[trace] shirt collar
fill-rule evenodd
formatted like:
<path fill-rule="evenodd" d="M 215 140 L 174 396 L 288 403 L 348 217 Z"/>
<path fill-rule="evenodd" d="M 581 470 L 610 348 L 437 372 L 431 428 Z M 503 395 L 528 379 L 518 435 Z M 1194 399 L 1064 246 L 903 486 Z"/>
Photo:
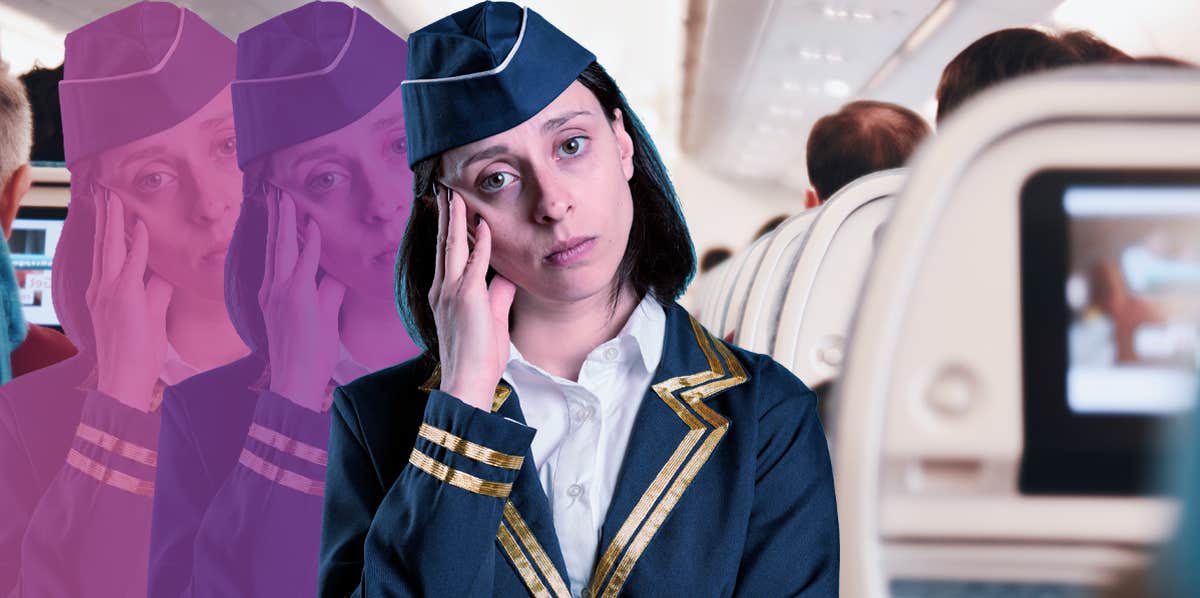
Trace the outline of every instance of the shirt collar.
<path fill-rule="evenodd" d="M 634 309 L 624 326 L 615 338 L 620 339 L 622 345 L 632 345 L 638 352 L 646 372 L 653 374 L 656 370 L 662 355 L 665 332 L 666 314 L 662 307 L 654 298 L 651 293 L 646 293 L 639 304 Z M 502 378 L 511 381 L 509 371 L 514 364 L 526 366 L 541 373 L 542 369 L 526 361 L 522 354 L 510 340 L 510 355 Z M 625 339 L 631 339 L 633 343 L 627 343 Z M 600 345 L 607 344 L 611 339 Z"/>

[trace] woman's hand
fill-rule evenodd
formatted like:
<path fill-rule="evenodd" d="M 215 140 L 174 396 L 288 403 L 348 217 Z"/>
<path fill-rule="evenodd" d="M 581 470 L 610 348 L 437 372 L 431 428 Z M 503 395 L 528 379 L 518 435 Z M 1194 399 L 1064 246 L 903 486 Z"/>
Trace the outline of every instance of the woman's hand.
<path fill-rule="evenodd" d="M 97 351 L 98 390 L 131 407 L 147 413 L 153 410 L 153 390 L 166 357 L 166 313 L 173 291 L 173 286 L 153 273 L 146 282 L 149 237 L 146 225 L 138 218 L 134 224 L 129 249 L 126 245 L 125 217 L 121 200 L 110 190 L 101 187 L 97 202 L 92 273 L 85 297 L 93 325 Z"/>
<path fill-rule="evenodd" d="M 344 285 L 326 272 L 319 285 L 316 278 L 321 252 L 321 233 L 316 223 L 310 218 L 305 225 L 304 248 L 299 247 L 294 200 L 276 189 L 268 199 L 268 232 L 265 271 L 258 298 L 264 317 L 269 344 L 270 374 L 270 389 L 303 407 L 319 413 L 327 408 L 326 388 L 339 356 L 338 316 L 345 291 Z"/>
<path fill-rule="evenodd" d="M 442 376 L 440 389 L 476 407 L 490 412 L 494 393 L 509 357 L 508 315 L 515 292 L 514 284 L 497 274 L 489 287 L 486 281 L 491 249 L 491 233 L 489 225 L 481 219 L 475 227 L 473 251 L 468 245 L 468 229 L 464 200 L 449 188 L 437 198 L 439 222 L 434 279 L 428 297 L 433 311 L 438 335 Z"/>

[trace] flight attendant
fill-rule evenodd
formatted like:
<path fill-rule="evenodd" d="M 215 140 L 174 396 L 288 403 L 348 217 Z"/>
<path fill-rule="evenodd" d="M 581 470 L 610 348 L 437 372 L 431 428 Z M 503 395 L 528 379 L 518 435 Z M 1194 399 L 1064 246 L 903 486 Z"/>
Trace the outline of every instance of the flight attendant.
<path fill-rule="evenodd" d="M 663 163 L 614 82 L 586 50 L 534 12 L 510 3 L 484 2 L 413 32 L 403 96 L 416 198 L 397 266 L 398 299 L 411 328 L 428 349 L 423 356 L 362 378 L 335 391 L 324 507 L 319 587 L 322 596 L 726 596 L 836 596 L 838 585 L 838 533 L 831 468 L 814 396 L 803 383 L 772 359 L 721 342 L 675 302 L 695 270 L 692 245 Z"/>
<path fill-rule="evenodd" d="M 235 43 L 189 10 L 166 2 L 140 2 L 106 15 L 66 35 L 64 78 L 60 86 L 65 157 L 71 174 L 70 207 L 54 258 L 52 286 L 56 312 L 80 352 L 74 357 L 17 378 L 0 388 L 0 594 L 15 596 L 145 596 L 151 511 L 159 462 L 157 453 L 163 388 L 236 359 L 247 353 L 224 308 L 222 284 L 226 249 L 241 206 L 229 85 L 234 76 Z"/>
<path fill-rule="evenodd" d="M 263 22 L 238 36 L 238 75 L 232 85 L 239 163 L 245 174 L 245 200 L 229 250 L 226 280 L 228 313 L 253 352 L 242 360 L 188 379 L 165 393 L 150 549 L 149 592 L 151 596 L 315 596 L 332 387 L 419 354 L 396 310 L 393 279 L 396 255 L 411 206 L 412 176 L 407 164 L 400 83 L 404 76 L 405 42 L 362 10 L 337 2 L 311 2 Z"/>

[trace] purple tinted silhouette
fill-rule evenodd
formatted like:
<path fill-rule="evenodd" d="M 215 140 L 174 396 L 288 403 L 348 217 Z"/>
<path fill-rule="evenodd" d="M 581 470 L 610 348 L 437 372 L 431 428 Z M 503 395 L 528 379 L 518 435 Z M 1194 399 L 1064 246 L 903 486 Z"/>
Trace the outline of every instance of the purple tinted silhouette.
<path fill-rule="evenodd" d="M 237 78 L 232 86 L 240 165 L 244 172 L 244 203 L 229 250 L 225 286 L 228 309 L 235 326 L 252 351 L 248 357 L 167 388 L 153 514 L 149 589 L 152 596 L 315 596 L 332 388 L 360 376 L 414 357 L 419 352 L 402 325 L 394 300 L 394 263 L 411 204 L 412 175 L 407 166 L 400 87 L 406 61 L 406 44 L 363 11 L 336 2 L 313 2 L 274 18 L 238 36 Z"/>
<path fill-rule="evenodd" d="M 72 178 L 70 207 L 53 266 L 55 308 L 80 354 L 0 386 L 0 555 L 0 592 L 15 596 L 145 596 L 151 508 L 158 459 L 159 405 L 165 386 L 242 356 L 247 352 L 224 310 L 222 287 L 224 256 L 239 211 L 241 176 L 236 166 L 229 84 L 233 76 L 235 44 L 190 12 L 167 3 L 146 1 L 110 14 L 67 35 L 64 82 L 60 86 L 66 155 Z"/>

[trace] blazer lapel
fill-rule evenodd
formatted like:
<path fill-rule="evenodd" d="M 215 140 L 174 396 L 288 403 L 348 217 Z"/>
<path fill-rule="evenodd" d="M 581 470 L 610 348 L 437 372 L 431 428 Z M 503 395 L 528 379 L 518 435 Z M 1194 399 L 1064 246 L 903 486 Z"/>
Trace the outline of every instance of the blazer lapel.
<path fill-rule="evenodd" d="M 721 440 L 729 425 L 728 420 L 705 405 L 703 401 L 724 390 L 745 382 L 748 377 L 741 365 L 725 346 L 707 332 L 679 304 L 668 310 L 663 353 L 651 386 L 643 396 L 622 464 L 614 496 L 601 530 L 601 550 L 585 596 L 617 596 L 637 561 Z"/>
<path fill-rule="evenodd" d="M 496 539 L 533 596 L 549 596 L 570 598 L 570 592 L 566 582 L 566 568 L 557 537 L 547 496 L 541 485 L 533 455 L 527 455 L 504 509 L 504 517 Z M 515 391 L 505 382 L 500 382 L 492 409 L 500 414 L 522 423 L 526 422 Z"/>

